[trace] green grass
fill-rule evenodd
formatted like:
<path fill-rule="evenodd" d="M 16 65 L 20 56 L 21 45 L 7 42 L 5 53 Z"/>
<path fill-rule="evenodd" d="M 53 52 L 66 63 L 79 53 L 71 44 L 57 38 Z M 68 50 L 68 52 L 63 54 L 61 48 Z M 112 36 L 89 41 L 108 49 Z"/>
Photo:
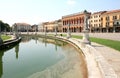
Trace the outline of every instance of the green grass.
<path fill-rule="evenodd" d="M 116 41 L 107 39 L 96 38 L 90 37 L 90 41 L 93 42 L 94 42 L 107 46 L 117 50 L 120 51 L 120 41 Z M 82 39 L 82 36 L 72 35 L 73 39 L 74 38 Z"/>
<path fill-rule="evenodd" d="M 11 36 L 7 35 L 2 35 L 1 37 L 3 41 L 7 40 L 11 38 Z"/>
<path fill-rule="evenodd" d="M 82 39 L 82 36 L 74 35 L 71 36 L 74 38 Z"/>
<path fill-rule="evenodd" d="M 95 38 L 91 37 L 90 39 L 93 43 L 94 42 L 107 46 L 117 50 L 120 51 L 120 41 L 117 41 L 106 39 Z"/>

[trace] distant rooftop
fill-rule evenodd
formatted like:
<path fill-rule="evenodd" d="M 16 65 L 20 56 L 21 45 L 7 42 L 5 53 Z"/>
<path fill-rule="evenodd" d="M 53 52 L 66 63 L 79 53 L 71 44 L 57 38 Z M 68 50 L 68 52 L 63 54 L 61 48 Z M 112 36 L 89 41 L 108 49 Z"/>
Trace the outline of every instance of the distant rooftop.
<path fill-rule="evenodd" d="M 84 14 L 86 11 L 86 13 L 90 13 L 91 12 L 87 12 L 85 9 L 84 11 L 80 12 L 67 15 L 61 17 L 63 18 L 73 16 Z"/>
<path fill-rule="evenodd" d="M 108 11 L 104 14 L 116 13 L 116 12 L 120 12 L 120 9 L 115 10 Z"/>
<path fill-rule="evenodd" d="M 92 13 L 94 14 L 101 14 L 106 12 L 108 11 L 101 11 L 97 12 Z"/>
<path fill-rule="evenodd" d="M 16 25 L 15 24 L 19 26 L 30 26 L 30 24 L 24 23 L 15 23 L 12 25 Z"/>

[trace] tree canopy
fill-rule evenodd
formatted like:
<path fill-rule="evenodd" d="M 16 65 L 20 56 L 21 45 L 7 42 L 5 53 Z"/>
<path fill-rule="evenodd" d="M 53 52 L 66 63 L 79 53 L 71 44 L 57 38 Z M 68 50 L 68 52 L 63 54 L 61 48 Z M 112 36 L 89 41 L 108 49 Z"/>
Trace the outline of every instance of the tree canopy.
<path fill-rule="evenodd" d="M 2 32 L 5 31 L 10 31 L 10 27 L 8 23 L 4 23 L 4 22 L 0 20 L 0 28 Z"/>

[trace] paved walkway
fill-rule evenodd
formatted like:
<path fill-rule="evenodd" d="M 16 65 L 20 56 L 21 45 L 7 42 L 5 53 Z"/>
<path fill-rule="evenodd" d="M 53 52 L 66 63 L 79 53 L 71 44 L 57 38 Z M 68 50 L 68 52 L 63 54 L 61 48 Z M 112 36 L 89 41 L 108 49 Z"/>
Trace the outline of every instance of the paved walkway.
<path fill-rule="evenodd" d="M 97 52 L 98 52 L 103 56 L 110 66 L 111 68 L 112 66 L 112 68 L 115 72 L 117 74 L 117 78 L 120 78 L 120 51 L 118 51 L 109 47 L 99 44 L 93 42 L 92 41 L 91 46 L 97 50 Z M 82 40 L 76 39 L 73 40 L 81 41 Z M 106 69 L 106 73 L 107 71 L 110 72 L 108 70 L 110 69 Z M 95 55 L 96 57 L 96 54 Z M 98 55 L 98 57 L 99 57 L 99 56 Z M 105 68 L 106 68 L 106 67 L 105 66 Z M 112 78 L 112 77 L 111 76 L 111 78 Z"/>
<path fill-rule="evenodd" d="M 101 53 L 101 54 L 107 61 L 114 70 L 115 72 L 118 76 L 118 78 L 120 78 L 120 52 L 111 48 L 107 47 L 106 46 L 95 43 L 92 43 L 92 46 Z"/>

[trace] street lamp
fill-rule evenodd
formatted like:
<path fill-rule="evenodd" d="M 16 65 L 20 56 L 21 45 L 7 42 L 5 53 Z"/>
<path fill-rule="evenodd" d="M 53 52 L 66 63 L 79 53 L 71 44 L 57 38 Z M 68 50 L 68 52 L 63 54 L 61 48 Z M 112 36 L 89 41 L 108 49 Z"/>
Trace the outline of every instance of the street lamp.
<path fill-rule="evenodd" d="M 0 24 L 0 46 L 3 42 L 3 41 L 1 37 L 1 22 Z"/>
<path fill-rule="evenodd" d="M 88 23 L 88 17 L 86 9 L 84 12 L 85 16 L 84 19 L 84 23 L 83 34 L 83 43 L 88 44 L 90 44 L 89 36 Z"/>
<path fill-rule="evenodd" d="M 70 21 L 67 28 L 67 38 L 68 40 L 71 36 L 70 29 Z"/>

